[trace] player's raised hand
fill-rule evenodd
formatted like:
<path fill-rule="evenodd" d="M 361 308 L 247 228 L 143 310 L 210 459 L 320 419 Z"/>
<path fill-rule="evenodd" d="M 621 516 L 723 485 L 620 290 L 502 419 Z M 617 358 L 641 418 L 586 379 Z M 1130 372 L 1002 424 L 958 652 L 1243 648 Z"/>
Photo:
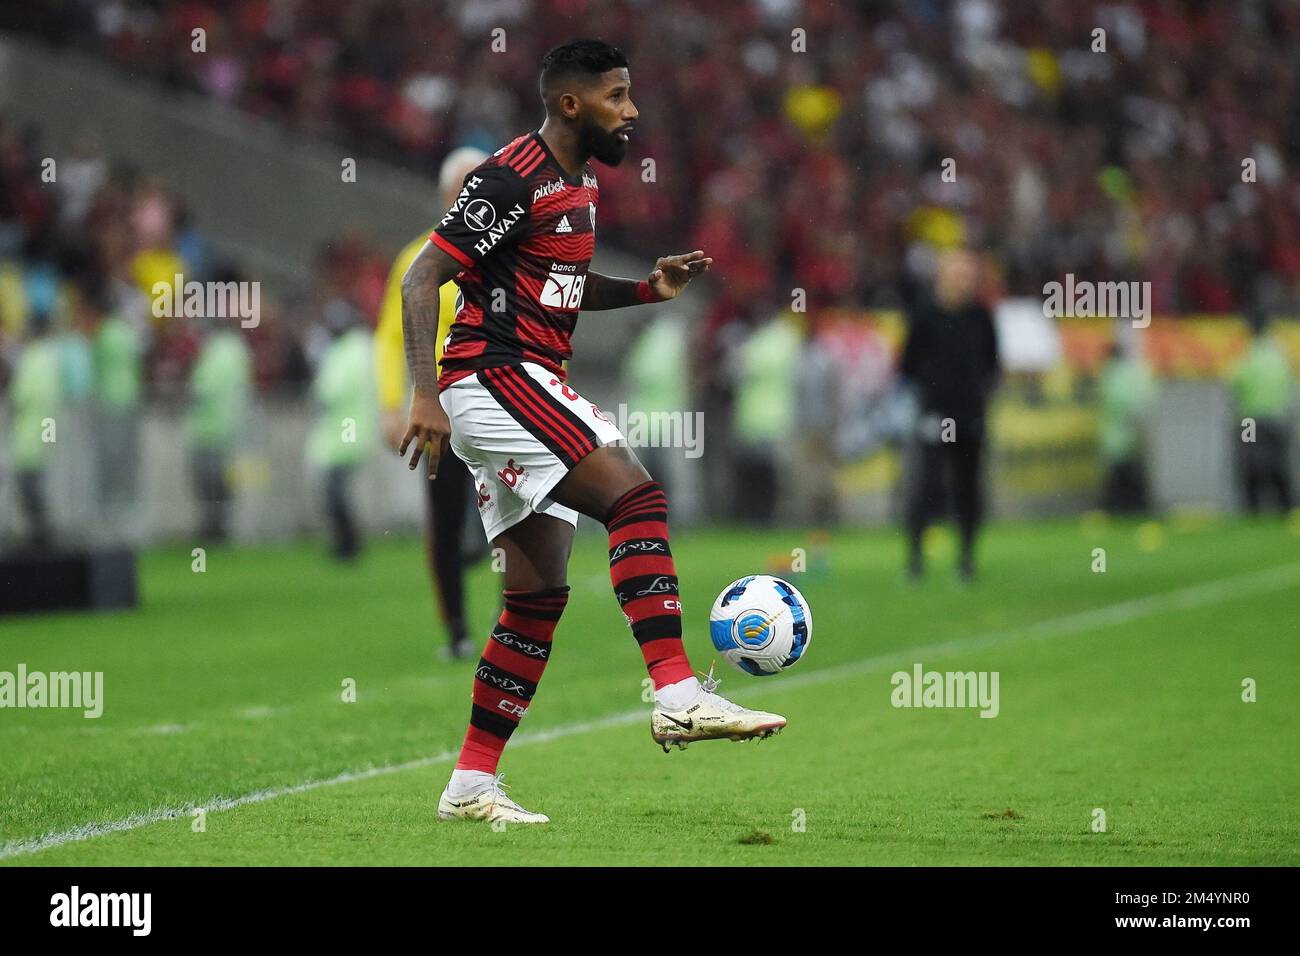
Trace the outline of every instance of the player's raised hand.
<path fill-rule="evenodd" d="M 659 258 L 654 269 L 648 277 L 648 283 L 653 291 L 662 299 L 672 299 L 681 293 L 693 278 L 707 271 L 713 260 L 701 250 L 697 250 L 690 253 Z"/>
<path fill-rule="evenodd" d="M 414 471 L 427 446 L 429 451 L 428 476 L 430 480 L 435 478 L 440 457 L 448 442 L 451 430 L 450 422 L 440 403 L 436 392 L 430 392 L 417 388 L 413 394 L 410 409 L 409 425 L 398 449 L 398 454 L 403 456 L 414 440 L 414 451 L 409 462 L 409 469 Z"/>

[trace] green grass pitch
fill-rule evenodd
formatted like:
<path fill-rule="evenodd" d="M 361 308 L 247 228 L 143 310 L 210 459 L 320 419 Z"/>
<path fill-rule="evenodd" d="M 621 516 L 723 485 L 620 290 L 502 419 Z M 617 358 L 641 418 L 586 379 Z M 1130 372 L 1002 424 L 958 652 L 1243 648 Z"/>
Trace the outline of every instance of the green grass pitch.
<path fill-rule="evenodd" d="M 1300 694 L 1300 536 L 1284 523 L 1206 522 L 1148 526 L 1070 522 L 992 525 L 984 538 L 980 581 L 964 588 L 951 577 L 950 540 L 938 538 L 929 577 L 912 587 L 901 579 L 902 544 L 894 532 L 698 531 L 675 535 L 689 652 L 697 667 L 708 668 L 707 608 L 725 583 L 807 548 L 809 571 L 790 575 L 814 608 L 815 632 L 809 655 L 791 673 L 760 680 L 725 669 L 721 692 L 789 716 L 787 732 L 763 743 L 708 742 L 665 755 L 650 741 L 640 656 L 610 593 L 602 538 L 580 534 L 569 574 L 573 592 L 543 684 L 502 765 L 516 799 L 553 817 L 549 828 L 437 822 L 436 801 L 465 728 L 473 664 L 440 662 L 419 543 L 409 538 L 379 538 L 356 568 L 331 565 L 315 544 L 208 552 L 206 572 L 193 573 L 188 548 L 154 550 L 141 559 L 142 608 L 138 612 L 0 619 L 0 669 L 103 671 L 105 712 L 97 721 L 68 710 L 0 710 L 0 863 L 6 865 L 947 864 L 1300 864 Z M 920 662 L 927 670 L 999 672 L 1000 714 L 987 720 L 971 709 L 895 709 L 890 675 Z M 499 576 L 481 564 L 470 578 L 475 633 L 485 636 L 495 615 Z M 1106 572 L 1093 573 L 1093 548 L 1106 548 Z M 1244 679 L 1256 681 L 1256 702 L 1242 701 Z M 356 681 L 356 702 L 341 699 L 346 678 Z M 206 808 L 199 833 L 192 808 Z"/>

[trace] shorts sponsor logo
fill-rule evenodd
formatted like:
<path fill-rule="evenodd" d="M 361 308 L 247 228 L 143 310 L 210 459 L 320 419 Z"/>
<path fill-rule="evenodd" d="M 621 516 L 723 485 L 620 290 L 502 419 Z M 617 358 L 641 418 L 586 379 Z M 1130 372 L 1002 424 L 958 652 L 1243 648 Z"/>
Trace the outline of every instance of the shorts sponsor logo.
<path fill-rule="evenodd" d="M 512 457 L 507 463 L 507 467 L 498 472 L 498 478 L 512 490 L 516 485 L 520 477 L 525 474 L 525 467 L 516 463 Z"/>
<path fill-rule="evenodd" d="M 490 502 L 491 496 L 485 483 L 480 483 L 477 490 L 478 506 L 480 511 Z"/>

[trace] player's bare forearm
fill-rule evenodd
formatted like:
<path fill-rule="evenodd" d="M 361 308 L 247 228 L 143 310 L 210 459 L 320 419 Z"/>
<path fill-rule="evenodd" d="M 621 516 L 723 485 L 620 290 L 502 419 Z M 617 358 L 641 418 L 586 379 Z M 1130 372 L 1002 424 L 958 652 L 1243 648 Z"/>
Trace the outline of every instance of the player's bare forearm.
<path fill-rule="evenodd" d="M 700 249 L 691 253 L 660 258 L 646 280 L 642 281 L 611 277 L 588 271 L 584 287 L 581 306 L 584 311 L 595 311 L 620 308 L 638 304 L 662 301 L 674 298 L 682 292 L 693 278 L 707 271 L 712 262 Z"/>
<path fill-rule="evenodd" d="M 436 391 L 437 373 L 436 339 L 439 320 L 441 286 L 463 268 L 458 263 L 431 242 L 426 242 L 404 275 L 401 283 L 403 339 L 406 358 L 411 381 L 417 390 Z"/>
<path fill-rule="evenodd" d="M 588 271 L 582 293 L 581 307 L 583 311 L 597 311 L 622 308 L 643 303 L 637 295 L 638 280 L 612 277 Z"/>
<path fill-rule="evenodd" d="M 423 453 L 428 452 L 428 474 L 431 479 L 436 476 L 438 460 L 452 430 L 449 420 L 439 401 L 437 386 L 437 336 L 441 286 L 462 269 L 451 257 L 430 242 L 426 243 L 402 278 L 402 316 L 405 354 L 411 379 L 414 386 L 407 429 L 397 452 L 404 456 L 409 446 L 415 446 L 408 466 L 414 471 Z"/>

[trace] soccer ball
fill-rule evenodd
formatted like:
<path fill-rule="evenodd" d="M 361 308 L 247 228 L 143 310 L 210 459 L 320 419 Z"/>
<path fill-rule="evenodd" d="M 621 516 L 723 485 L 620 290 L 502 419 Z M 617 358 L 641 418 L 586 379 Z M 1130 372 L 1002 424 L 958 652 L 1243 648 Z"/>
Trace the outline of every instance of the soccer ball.
<path fill-rule="evenodd" d="M 735 581 L 720 593 L 711 610 L 710 633 L 714 646 L 728 662 L 738 669 L 755 676 L 770 676 L 791 667 L 806 654 L 812 635 L 812 615 L 809 605 L 797 589 L 786 581 L 767 575 L 751 575 Z"/>

